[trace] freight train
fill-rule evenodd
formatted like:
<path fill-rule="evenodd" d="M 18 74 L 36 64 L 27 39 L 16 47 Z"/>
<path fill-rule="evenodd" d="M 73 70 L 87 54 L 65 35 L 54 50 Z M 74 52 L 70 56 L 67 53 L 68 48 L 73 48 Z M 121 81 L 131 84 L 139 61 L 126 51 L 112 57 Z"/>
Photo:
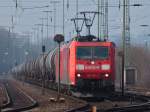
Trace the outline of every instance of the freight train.
<path fill-rule="evenodd" d="M 115 74 L 115 44 L 112 42 L 105 41 L 101 41 L 97 38 L 94 36 L 90 35 L 88 36 L 76 37 L 70 41 L 62 44 L 60 50 L 60 77 L 61 87 L 70 87 L 70 89 L 75 90 L 88 90 L 95 89 L 99 90 L 103 89 L 112 91 L 114 90 Z M 24 63 L 12 69 L 12 73 L 18 77 L 24 76 L 26 80 L 34 81 L 38 81 L 42 80 L 43 74 L 42 76 L 43 72 L 45 75 L 44 76 L 47 83 L 47 85 L 52 84 L 49 82 L 53 82 L 56 86 L 58 82 L 58 71 L 59 67 L 58 63 L 58 47 L 56 47 L 56 48 L 52 50 L 44 56 L 40 56 L 36 59 L 26 63 Z"/>

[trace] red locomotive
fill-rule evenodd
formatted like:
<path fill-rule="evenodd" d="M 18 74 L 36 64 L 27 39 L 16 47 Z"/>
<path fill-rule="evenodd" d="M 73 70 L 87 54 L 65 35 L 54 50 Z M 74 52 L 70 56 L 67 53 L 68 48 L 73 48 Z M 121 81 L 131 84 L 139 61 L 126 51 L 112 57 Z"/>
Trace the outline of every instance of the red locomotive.
<path fill-rule="evenodd" d="M 114 88 L 115 72 L 115 59 L 114 61 L 115 55 L 115 47 L 113 43 L 112 42 L 90 41 L 77 41 L 75 40 L 63 45 L 62 45 L 60 53 L 61 57 L 61 64 L 60 71 L 61 69 L 60 75 L 61 79 L 61 83 L 65 85 L 69 85 L 68 84 L 73 87 L 82 88 L 80 89 L 87 88 L 85 89 L 94 88 L 107 88 L 112 89 Z M 58 72 L 57 74 L 58 68 L 58 59 L 57 57 L 58 53 L 56 53 L 55 56 L 55 69 L 56 79 L 58 79 Z"/>
<path fill-rule="evenodd" d="M 96 40 L 92 39 L 88 40 L 89 36 L 85 37 L 88 39 L 82 39 L 82 37 L 73 39 L 73 40 L 62 45 L 60 51 L 60 60 L 61 64 L 60 69 L 60 75 L 61 85 L 65 86 L 69 86 L 74 89 L 74 88 L 83 89 L 100 88 L 112 90 L 114 89 L 115 73 L 115 46 L 113 42 L 109 42 Z M 42 56 L 36 60 L 32 62 L 24 64 L 23 63 L 20 67 L 16 67 L 13 71 L 19 75 L 25 75 L 27 80 L 38 80 L 40 81 L 42 77 L 43 68 L 43 64 L 45 64 L 45 72 L 47 77 L 46 78 L 47 82 L 59 83 L 58 82 L 58 48 L 55 48 L 55 49 L 51 51 L 43 58 Z"/>

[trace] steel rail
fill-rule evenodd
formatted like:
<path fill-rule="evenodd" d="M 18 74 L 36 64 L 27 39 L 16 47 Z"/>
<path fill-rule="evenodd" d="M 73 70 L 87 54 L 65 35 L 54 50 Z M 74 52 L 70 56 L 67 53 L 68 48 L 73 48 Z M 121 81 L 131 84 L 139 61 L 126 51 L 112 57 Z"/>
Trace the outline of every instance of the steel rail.
<path fill-rule="evenodd" d="M 4 92 L 6 96 L 6 101 L 7 99 L 6 103 L 2 104 L 1 109 L 3 109 L 7 107 L 11 104 L 10 97 L 8 93 L 8 91 L 5 85 L 2 83 L 3 87 L 2 87 Z"/>
<path fill-rule="evenodd" d="M 25 93 L 21 90 L 17 88 L 16 87 L 16 91 L 14 92 L 11 91 L 7 84 L 9 83 L 6 84 L 5 82 L 5 86 L 7 90 L 8 95 L 10 99 L 10 102 L 8 106 L 5 107 L 7 108 L 3 108 L 2 111 L 3 112 L 18 112 L 28 110 L 33 108 L 39 105 L 38 104 L 33 98 L 32 98 Z M 30 105 L 26 104 L 21 105 L 21 107 L 16 106 L 16 108 L 13 104 L 15 103 L 17 102 L 17 103 L 19 103 L 19 99 L 18 102 L 17 101 L 16 99 L 16 102 L 13 101 L 14 97 L 13 99 L 14 95 L 13 97 L 12 92 L 13 94 L 17 94 L 18 91 L 19 94 L 17 95 L 22 96 L 20 98 L 21 102 L 22 100 L 26 100 L 25 103 L 27 100 L 30 101 L 31 104 Z"/>

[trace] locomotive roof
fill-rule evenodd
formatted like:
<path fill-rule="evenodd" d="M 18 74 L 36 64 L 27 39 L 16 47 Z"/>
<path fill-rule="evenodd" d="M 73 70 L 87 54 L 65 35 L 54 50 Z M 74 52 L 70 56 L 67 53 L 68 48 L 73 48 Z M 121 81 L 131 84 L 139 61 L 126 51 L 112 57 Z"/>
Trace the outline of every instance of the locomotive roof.
<path fill-rule="evenodd" d="M 95 43 L 100 42 L 98 43 L 103 43 L 107 44 L 105 43 L 112 44 L 115 46 L 115 43 L 110 41 L 102 40 L 101 40 L 95 36 L 93 35 L 89 35 L 87 36 L 81 36 L 77 37 L 77 36 L 72 39 L 72 40 L 65 42 L 64 43 L 62 46 L 69 46 L 72 42 L 76 42 L 79 43 L 77 42 L 81 43 L 85 43 L 83 42 L 88 43 L 93 43 L 93 42 Z"/>
<path fill-rule="evenodd" d="M 93 35 L 88 35 L 86 36 L 77 36 L 72 39 L 73 40 L 75 40 L 79 42 L 103 42 L 107 40 L 101 40 L 97 37 Z"/>

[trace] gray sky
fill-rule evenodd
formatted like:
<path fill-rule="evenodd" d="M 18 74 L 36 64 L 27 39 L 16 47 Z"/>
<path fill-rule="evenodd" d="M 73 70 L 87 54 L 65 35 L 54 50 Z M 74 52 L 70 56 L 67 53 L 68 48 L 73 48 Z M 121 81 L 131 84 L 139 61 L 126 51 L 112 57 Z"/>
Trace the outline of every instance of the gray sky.
<path fill-rule="evenodd" d="M 11 26 L 11 18 L 12 14 L 14 17 L 14 21 L 15 25 L 14 32 L 21 34 L 28 31 L 33 33 L 33 28 L 38 27 L 34 25 L 37 24 L 41 24 L 42 21 L 38 18 L 46 17 L 46 13 L 42 12 L 46 10 L 52 10 L 53 12 L 53 5 L 49 2 L 53 0 L 18 0 L 18 6 L 19 6 L 16 10 L 15 5 L 15 0 L 0 0 L 0 26 Z M 140 3 L 144 6 L 138 7 L 131 7 L 131 36 L 133 41 L 138 38 L 141 41 L 139 37 L 142 36 L 149 34 L 149 32 L 150 28 L 148 27 L 143 28 L 139 25 L 143 24 L 147 24 L 150 25 L 150 0 L 131 0 L 131 4 L 136 4 Z M 121 38 L 122 22 L 121 24 L 122 18 L 122 7 L 119 11 L 118 5 L 120 0 L 109 0 L 109 6 L 117 6 L 115 7 L 109 7 L 109 38 L 113 37 L 113 40 L 120 40 Z M 76 9 L 75 4 L 76 6 L 76 0 L 65 0 L 65 35 L 67 39 L 71 38 L 70 35 L 71 32 L 71 36 L 75 35 L 75 32 L 73 32 L 74 28 L 74 24 L 69 20 L 74 17 L 75 17 L 76 13 Z M 79 0 L 79 13 L 80 11 L 84 11 L 91 10 L 96 12 L 97 8 L 96 4 L 97 0 Z M 57 11 L 57 17 L 56 21 L 58 27 L 56 29 L 56 33 L 62 33 L 62 0 L 58 0 L 59 2 L 56 7 Z M 96 19 L 92 28 L 92 33 L 96 35 L 97 33 L 97 29 L 96 23 L 97 25 Z M 53 27 L 49 27 L 49 37 L 53 36 Z M 53 13 L 49 13 L 49 24 L 53 26 L 53 20 L 52 23 L 50 17 L 53 17 Z M 30 8 L 47 6 L 48 4 L 50 7 L 30 9 L 24 9 L 23 11 L 23 8 Z M 46 37 L 46 26 L 44 29 L 44 37 Z M 69 7 L 67 10 L 67 1 L 69 1 Z M 44 20 L 44 24 L 46 24 L 46 20 Z"/>

